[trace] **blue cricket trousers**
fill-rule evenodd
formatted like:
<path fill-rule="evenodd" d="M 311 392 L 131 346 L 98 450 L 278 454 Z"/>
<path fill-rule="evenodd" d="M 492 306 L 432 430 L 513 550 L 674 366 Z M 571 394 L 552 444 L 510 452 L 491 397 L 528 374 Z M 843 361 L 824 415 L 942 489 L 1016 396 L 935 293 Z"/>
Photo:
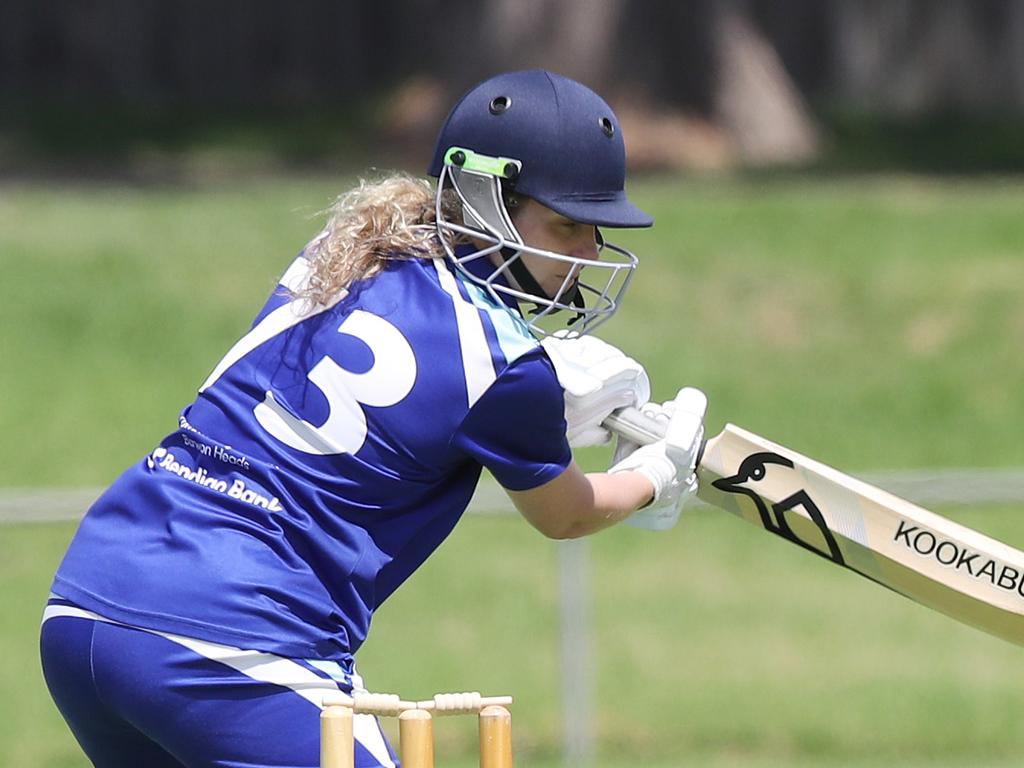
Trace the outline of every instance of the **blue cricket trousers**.
<path fill-rule="evenodd" d="M 361 690 L 362 682 L 354 670 L 336 662 L 290 659 L 122 625 L 54 597 L 47 606 L 41 631 L 41 658 L 45 679 L 55 703 L 87 756 L 99 768 L 225 767 L 240 768 L 317 768 L 319 764 L 319 706 L 324 692 Z M 374 716 L 356 715 L 356 766 L 394 768 L 398 762 Z"/>

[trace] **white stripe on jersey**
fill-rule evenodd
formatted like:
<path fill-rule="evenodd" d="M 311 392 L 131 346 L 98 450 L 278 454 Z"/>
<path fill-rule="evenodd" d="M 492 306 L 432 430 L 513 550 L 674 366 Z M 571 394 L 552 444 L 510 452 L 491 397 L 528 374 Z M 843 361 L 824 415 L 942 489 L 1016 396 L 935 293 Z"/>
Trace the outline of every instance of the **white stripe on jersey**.
<path fill-rule="evenodd" d="M 460 293 L 454 276 L 443 258 L 433 259 L 442 289 L 449 294 L 453 301 L 462 356 L 469 405 L 471 408 L 496 379 L 496 375 L 492 357 L 478 309 L 475 304 L 465 299 Z"/>
<path fill-rule="evenodd" d="M 247 354 L 270 339 L 302 321 L 331 307 L 343 298 L 346 292 L 342 291 L 329 305 L 313 303 L 306 299 L 293 300 L 272 311 L 244 336 L 236 342 L 211 373 L 198 391 L 203 392 L 214 384 L 226 370 Z M 290 291 L 297 290 L 306 284 L 311 271 L 311 265 L 305 257 L 299 256 L 292 263 L 281 278 L 278 283 Z"/>
<path fill-rule="evenodd" d="M 44 609 L 43 622 L 58 617 L 77 617 L 118 625 L 157 635 L 182 646 L 205 658 L 224 664 L 254 680 L 291 689 L 300 696 L 321 709 L 324 693 L 339 691 L 338 686 L 292 660 L 269 653 L 242 649 L 121 623 L 76 606 L 62 605 L 49 605 Z M 353 729 L 356 740 L 366 748 L 384 768 L 396 768 L 391 758 L 378 724 L 374 715 L 355 715 Z M 353 675 L 353 690 L 364 690 L 361 678 Z"/>
<path fill-rule="evenodd" d="M 529 331 L 525 323 L 507 307 L 497 304 L 481 287 L 470 282 L 459 274 L 458 279 L 467 291 L 474 304 L 487 313 L 494 327 L 498 343 L 508 364 L 536 348 L 539 344 Z"/>

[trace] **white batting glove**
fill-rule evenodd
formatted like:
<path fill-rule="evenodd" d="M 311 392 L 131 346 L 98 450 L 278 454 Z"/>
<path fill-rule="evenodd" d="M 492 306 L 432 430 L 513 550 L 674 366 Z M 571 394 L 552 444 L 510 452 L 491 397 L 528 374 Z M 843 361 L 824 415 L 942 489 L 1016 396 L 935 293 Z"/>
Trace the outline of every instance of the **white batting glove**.
<path fill-rule="evenodd" d="M 542 339 L 542 345 L 552 362 L 565 394 L 565 416 L 567 424 L 567 437 L 571 447 L 585 447 L 607 444 L 611 439 L 611 432 L 601 424 L 614 410 L 628 406 L 637 407 L 647 402 L 650 396 L 650 383 L 644 367 L 613 346 L 593 336 L 585 336 L 568 339 L 556 334 Z"/>
<path fill-rule="evenodd" d="M 699 389 L 690 387 L 680 390 L 675 399 L 662 405 L 650 404 L 642 409 L 650 415 L 667 421 L 666 438 L 642 447 L 620 440 L 610 472 L 637 471 L 649 479 L 654 487 L 654 498 L 651 502 L 624 521 L 634 527 L 659 531 L 668 530 L 676 524 L 683 508 L 695 496 L 698 485 L 695 472 L 697 459 L 704 436 L 703 421 L 707 406 L 707 396 Z"/>

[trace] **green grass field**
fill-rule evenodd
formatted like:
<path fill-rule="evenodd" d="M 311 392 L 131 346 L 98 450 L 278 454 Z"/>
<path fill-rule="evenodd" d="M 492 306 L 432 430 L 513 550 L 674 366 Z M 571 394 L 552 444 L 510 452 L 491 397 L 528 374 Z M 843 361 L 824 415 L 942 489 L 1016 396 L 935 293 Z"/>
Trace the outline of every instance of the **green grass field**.
<path fill-rule="evenodd" d="M 1024 465 L 1024 218 L 1024 187 L 1011 183 L 868 179 L 855 180 L 648 181 L 634 191 L 659 220 L 655 229 L 623 236 L 644 262 L 620 315 L 601 333 L 649 364 L 658 398 L 689 382 L 706 388 L 711 400 L 709 432 L 730 420 L 844 469 Z M 668 535 L 616 529 L 596 536 L 591 547 L 600 765 L 823 766 L 1015 766 L 1024 747 L 1024 651 L 941 617 L 715 511 L 700 508 Z M 0 487 L 102 485 L 174 428 L 178 411 L 262 303 L 276 276 L 319 225 L 318 212 L 344 184 L 318 180 L 266 181 L 202 189 L 0 186 L 0 393 Z M 515 693 L 516 740 L 522 765 L 554 765 L 560 746 L 555 546 L 513 517 L 469 517 L 431 561 L 382 610 L 359 663 L 372 688 L 419 694 L 466 687 Z M 0 527 L 0 686 L 0 765 L 84 766 L 42 687 L 34 647 L 41 604 L 73 525 L 55 524 Z M 1019 546 L 1024 546 L 1024 508 L 942 510 Z M 438 749 L 451 765 L 468 764 L 475 736 L 469 727 L 444 723 Z M 583 461 L 596 468 L 608 455 L 592 450 Z"/>

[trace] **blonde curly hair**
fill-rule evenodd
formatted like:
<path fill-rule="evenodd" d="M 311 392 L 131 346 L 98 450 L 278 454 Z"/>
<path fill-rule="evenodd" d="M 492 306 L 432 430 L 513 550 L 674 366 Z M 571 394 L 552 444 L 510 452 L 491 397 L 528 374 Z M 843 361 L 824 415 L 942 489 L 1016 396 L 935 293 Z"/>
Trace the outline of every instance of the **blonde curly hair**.
<path fill-rule="evenodd" d="M 396 173 L 374 180 L 361 179 L 356 187 L 339 196 L 327 212 L 329 217 L 324 230 L 307 246 L 305 254 L 312 268 L 308 282 L 294 294 L 320 304 L 328 304 L 337 299 L 353 282 L 377 275 L 389 260 L 415 258 L 435 258 L 445 255 L 437 230 L 434 187 L 429 181 L 401 173 Z M 447 217 L 457 218 L 458 207 L 454 197 L 444 195 L 441 202 Z"/>

